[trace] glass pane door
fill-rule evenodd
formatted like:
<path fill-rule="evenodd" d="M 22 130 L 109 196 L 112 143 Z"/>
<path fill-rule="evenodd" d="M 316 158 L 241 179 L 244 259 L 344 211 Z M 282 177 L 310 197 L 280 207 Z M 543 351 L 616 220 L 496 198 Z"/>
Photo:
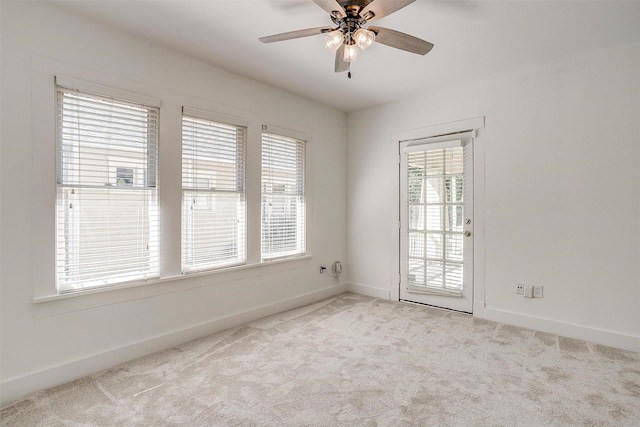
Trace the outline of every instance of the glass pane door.
<path fill-rule="evenodd" d="M 470 275 L 465 273 L 465 264 L 469 264 L 468 256 L 473 255 L 464 246 L 473 244 L 470 238 L 471 215 L 470 196 L 467 186 L 470 179 L 465 168 L 469 163 L 470 141 L 449 141 L 444 144 L 440 143 L 406 146 L 402 157 L 401 196 L 401 277 L 401 299 L 418 302 L 433 303 L 431 295 L 438 296 L 437 300 L 447 297 L 468 298 L 464 303 L 456 302 L 457 309 L 471 312 L 471 293 L 465 294 L 465 278 L 469 283 Z M 445 299 L 445 306 L 450 303 Z"/>

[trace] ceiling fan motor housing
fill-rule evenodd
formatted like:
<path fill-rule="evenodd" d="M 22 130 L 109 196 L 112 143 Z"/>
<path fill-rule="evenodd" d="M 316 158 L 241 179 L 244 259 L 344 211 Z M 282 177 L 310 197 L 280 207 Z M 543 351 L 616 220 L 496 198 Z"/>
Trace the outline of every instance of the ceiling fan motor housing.
<path fill-rule="evenodd" d="M 359 13 L 359 11 L 363 9 L 370 4 L 373 0 L 338 0 L 337 2 L 343 9 L 349 13 L 350 9 L 352 10 L 356 8 L 357 8 L 357 13 Z"/>
<path fill-rule="evenodd" d="M 353 35 L 357 30 L 367 23 L 367 20 L 372 18 L 374 15 L 372 11 L 367 12 L 365 17 L 361 17 L 360 13 L 372 0 L 360 0 L 356 1 L 350 0 L 338 2 L 345 12 L 337 11 L 333 11 L 331 14 L 331 18 L 334 23 L 345 36 L 345 44 L 354 44 Z M 346 16 L 341 16 L 345 14 L 346 12 Z"/>

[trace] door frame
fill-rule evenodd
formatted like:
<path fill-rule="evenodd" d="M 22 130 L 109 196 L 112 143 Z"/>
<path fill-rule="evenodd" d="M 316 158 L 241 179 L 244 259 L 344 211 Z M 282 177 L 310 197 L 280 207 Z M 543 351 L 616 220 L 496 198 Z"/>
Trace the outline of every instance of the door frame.
<path fill-rule="evenodd" d="M 474 237 L 473 242 L 473 299 L 472 308 L 474 317 L 485 318 L 485 285 L 484 226 L 484 183 L 485 167 L 484 163 L 485 153 L 482 132 L 477 132 L 484 128 L 485 122 L 484 116 L 474 118 L 439 124 L 400 132 L 393 134 L 393 142 L 396 147 L 396 155 L 393 160 L 395 173 L 393 185 L 396 190 L 391 205 L 391 222 L 392 250 L 395 256 L 391 257 L 390 300 L 395 301 L 400 301 L 400 230 L 401 226 L 400 207 L 400 181 L 401 143 L 410 141 L 449 135 L 455 138 L 453 134 L 464 132 L 472 132 L 473 162 Z"/>

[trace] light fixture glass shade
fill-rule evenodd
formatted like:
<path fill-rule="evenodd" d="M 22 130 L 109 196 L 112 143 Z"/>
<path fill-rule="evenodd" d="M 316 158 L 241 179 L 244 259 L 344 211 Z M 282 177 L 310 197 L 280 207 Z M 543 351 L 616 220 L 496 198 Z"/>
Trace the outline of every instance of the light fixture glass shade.
<path fill-rule="evenodd" d="M 338 49 L 338 47 L 342 44 L 344 40 L 344 36 L 340 30 L 336 30 L 326 34 L 324 40 L 325 46 L 329 49 L 334 51 Z"/>
<path fill-rule="evenodd" d="M 361 28 L 354 33 L 354 39 L 357 45 L 362 49 L 366 49 L 372 45 L 375 40 L 375 32 Z"/>
<path fill-rule="evenodd" d="M 345 62 L 352 62 L 358 59 L 358 50 L 356 46 L 357 45 L 346 45 L 344 50 L 344 54 L 343 58 Z"/>

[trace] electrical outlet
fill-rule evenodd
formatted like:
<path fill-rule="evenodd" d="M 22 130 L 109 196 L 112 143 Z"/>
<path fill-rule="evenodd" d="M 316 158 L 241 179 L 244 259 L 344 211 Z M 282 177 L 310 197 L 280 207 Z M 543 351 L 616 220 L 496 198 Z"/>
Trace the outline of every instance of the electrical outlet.
<path fill-rule="evenodd" d="M 533 290 L 533 297 L 536 298 L 542 298 L 543 296 L 543 286 L 541 285 L 534 285 Z"/>
<path fill-rule="evenodd" d="M 516 286 L 516 294 L 523 295 L 524 291 L 524 284 L 520 283 L 519 282 Z"/>

